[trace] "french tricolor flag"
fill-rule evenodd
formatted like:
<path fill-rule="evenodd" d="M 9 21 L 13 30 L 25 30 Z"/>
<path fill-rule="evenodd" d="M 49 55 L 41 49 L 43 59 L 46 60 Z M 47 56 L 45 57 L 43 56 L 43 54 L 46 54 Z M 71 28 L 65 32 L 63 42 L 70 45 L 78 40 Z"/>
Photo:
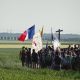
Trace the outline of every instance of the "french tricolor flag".
<path fill-rule="evenodd" d="M 18 40 L 21 41 L 25 41 L 27 39 L 33 39 L 33 35 L 35 34 L 35 25 L 32 26 L 28 29 L 23 32 L 19 37 Z"/>

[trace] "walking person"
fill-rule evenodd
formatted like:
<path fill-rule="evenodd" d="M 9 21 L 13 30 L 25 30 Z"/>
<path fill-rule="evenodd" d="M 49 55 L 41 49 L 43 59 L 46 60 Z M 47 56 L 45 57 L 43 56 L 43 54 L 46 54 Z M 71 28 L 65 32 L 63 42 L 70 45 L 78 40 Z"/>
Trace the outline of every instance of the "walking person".
<path fill-rule="evenodd" d="M 22 64 L 23 67 L 25 64 L 25 47 L 22 47 L 22 50 L 20 52 L 20 57 Z"/>
<path fill-rule="evenodd" d="M 37 68 L 38 66 L 38 55 L 35 51 L 35 49 L 33 49 L 32 54 L 32 68 Z"/>

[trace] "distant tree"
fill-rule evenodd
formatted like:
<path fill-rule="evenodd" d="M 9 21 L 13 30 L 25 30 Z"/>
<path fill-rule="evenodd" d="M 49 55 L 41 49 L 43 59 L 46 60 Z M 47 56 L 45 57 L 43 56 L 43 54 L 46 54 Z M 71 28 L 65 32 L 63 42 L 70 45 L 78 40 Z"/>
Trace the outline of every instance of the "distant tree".
<path fill-rule="evenodd" d="M 13 37 L 11 37 L 11 40 L 13 40 Z"/>
<path fill-rule="evenodd" d="M 3 36 L 1 36 L 1 40 L 3 40 Z"/>
<path fill-rule="evenodd" d="M 16 36 L 15 38 L 14 36 L 14 40 L 17 40 Z"/>
<path fill-rule="evenodd" d="M 7 40 L 10 40 L 10 37 L 7 37 Z"/>
<path fill-rule="evenodd" d="M 4 37 L 4 40 L 6 40 L 6 37 Z"/>

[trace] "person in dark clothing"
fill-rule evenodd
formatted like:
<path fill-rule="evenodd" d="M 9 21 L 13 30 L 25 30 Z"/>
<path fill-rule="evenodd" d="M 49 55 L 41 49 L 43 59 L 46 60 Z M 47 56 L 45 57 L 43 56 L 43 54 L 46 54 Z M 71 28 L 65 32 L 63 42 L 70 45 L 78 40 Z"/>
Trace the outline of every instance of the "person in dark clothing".
<path fill-rule="evenodd" d="M 27 55 L 26 59 L 26 63 L 27 67 L 31 67 L 31 48 L 28 48 L 27 52 L 26 53 L 26 57 Z"/>
<path fill-rule="evenodd" d="M 35 49 L 33 49 L 32 56 L 32 66 L 33 68 L 37 68 L 38 66 L 38 55 L 35 51 Z"/>
<path fill-rule="evenodd" d="M 61 49 L 61 69 L 65 69 L 66 68 L 66 64 L 67 62 L 65 58 L 65 53 L 66 55 L 65 49 Z"/>
<path fill-rule="evenodd" d="M 38 62 L 39 68 L 42 68 L 42 50 L 38 51 Z"/>
<path fill-rule="evenodd" d="M 60 70 L 61 58 L 59 56 L 59 52 L 57 51 L 55 52 L 54 63 L 54 69 L 56 70 Z"/>
<path fill-rule="evenodd" d="M 77 57 L 73 54 L 72 55 L 71 64 L 72 70 L 76 70 L 75 68 L 76 66 L 75 58 Z"/>
<path fill-rule="evenodd" d="M 66 64 L 65 69 L 67 70 L 71 69 L 71 51 L 67 51 L 66 56 L 65 55 Z"/>
<path fill-rule="evenodd" d="M 27 67 L 27 58 L 28 48 L 26 46 L 25 51 L 25 61 Z"/>
<path fill-rule="evenodd" d="M 49 69 L 52 63 L 52 56 L 53 52 L 51 47 L 49 47 L 49 48 L 46 52 L 45 60 L 46 66 L 47 67 L 49 67 Z"/>
<path fill-rule="evenodd" d="M 77 50 L 76 53 L 77 56 L 75 58 L 75 69 L 80 71 L 80 50 Z"/>
<path fill-rule="evenodd" d="M 42 68 L 46 67 L 45 66 L 45 49 L 43 48 L 44 49 L 40 50 L 39 54 L 40 66 Z"/>
<path fill-rule="evenodd" d="M 22 50 L 20 52 L 20 57 L 22 64 L 23 67 L 25 63 L 25 47 L 22 47 Z"/>

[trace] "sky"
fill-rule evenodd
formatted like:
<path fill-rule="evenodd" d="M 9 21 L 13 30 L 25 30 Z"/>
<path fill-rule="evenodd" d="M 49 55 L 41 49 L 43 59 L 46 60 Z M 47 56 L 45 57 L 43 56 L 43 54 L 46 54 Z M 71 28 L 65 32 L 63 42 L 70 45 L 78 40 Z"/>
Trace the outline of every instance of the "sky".
<path fill-rule="evenodd" d="M 80 0 L 0 0 L 0 32 L 5 32 L 18 33 L 22 33 L 22 32 L 30 27 L 35 24 L 36 28 L 36 32 L 38 32 L 42 27 L 43 25 L 44 27 L 44 33 L 51 33 L 51 28 L 52 26 L 52 31 L 54 32 L 60 28 L 61 29 L 63 29 L 63 34 L 80 34 Z"/>

